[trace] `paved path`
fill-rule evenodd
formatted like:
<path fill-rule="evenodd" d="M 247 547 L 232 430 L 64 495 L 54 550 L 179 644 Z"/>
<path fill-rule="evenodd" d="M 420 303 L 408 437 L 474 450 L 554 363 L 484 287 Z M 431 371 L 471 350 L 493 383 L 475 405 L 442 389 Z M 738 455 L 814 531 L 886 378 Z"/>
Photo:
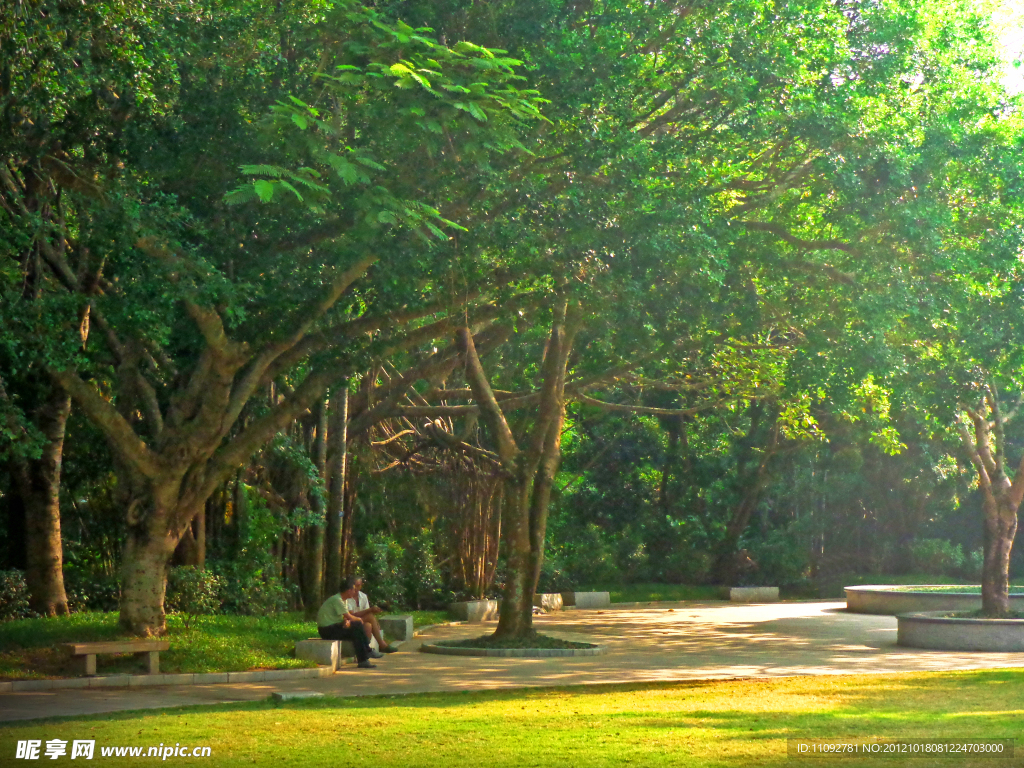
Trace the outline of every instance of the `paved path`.
<path fill-rule="evenodd" d="M 569 639 L 592 639 L 607 646 L 607 655 L 580 658 L 512 659 L 442 656 L 415 652 L 421 643 L 444 637 L 470 637 L 492 631 L 493 623 L 434 628 L 378 663 L 377 670 L 358 670 L 351 665 L 328 679 L 242 684 L 0 693 L 0 721 L 264 699 L 275 691 L 318 691 L 328 695 L 343 696 L 610 683 L 627 683 L 738 677 L 902 672 L 1024 667 L 1024 654 L 921 651 L 896 647 L 896 620 L 892 617 L 846 613 L 844 603 L 818 601 L 753 605 L 721 603 L 676 603 L 674 608 L 613 609 L 601 611 L 568 611 L 537 618 L 539 630 Z"/>

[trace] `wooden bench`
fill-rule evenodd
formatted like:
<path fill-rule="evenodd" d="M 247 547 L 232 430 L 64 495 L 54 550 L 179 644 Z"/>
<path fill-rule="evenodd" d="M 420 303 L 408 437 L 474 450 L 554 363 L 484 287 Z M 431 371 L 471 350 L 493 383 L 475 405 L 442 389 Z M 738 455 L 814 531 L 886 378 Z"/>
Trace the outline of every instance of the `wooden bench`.
<path fill-rule="evenodd" d="M 144 657 L 148 661 L 148 674 L 159 674 L 159 652 L 169 650 L 169 641 L 149 640 L 130 640 L 126 641 L 116 641 L 66 644 L 62 647 L 68 650 L 74 661 L 78 664 L 82 674 L 86 676 L 96 676 L 96 654 L 134 653 L 138 657 Z"/>

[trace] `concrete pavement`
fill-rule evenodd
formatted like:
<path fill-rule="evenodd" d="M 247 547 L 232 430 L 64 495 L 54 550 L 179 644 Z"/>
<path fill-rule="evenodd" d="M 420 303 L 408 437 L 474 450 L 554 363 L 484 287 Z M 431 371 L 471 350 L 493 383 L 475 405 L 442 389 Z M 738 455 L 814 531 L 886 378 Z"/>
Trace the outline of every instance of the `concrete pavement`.
<path fill-rule="evenodd" d="M 1024 654 L 922 651 L 897 647 L 895 617 L 847 613 L 844 602 L 815 601 L 753 605 L 722 603 L 674 603 L 657 607 L 559 612 L 536 618 L 537 630 L 568 639 L 590 640 L 607 646 L 607 654 L 595 657 L 518 659 L 444 656 L 416 653 L 421 642 L 478 636 L 493 631 L 494 623 L 436 627 L 402 646 L 402 651 L 378 661 L 376 670 L 358 670 L 351 664 L 330 678 L 260 683 L 108 689 L 59 690 L 0 694 L 0 721 L 6 721 L 266 699 L 273 691 L 310 691 L 332 696 L 352 696 L 590 684 L 655 682 L 744 677 L 938 671 L 1024 667 Z"/>

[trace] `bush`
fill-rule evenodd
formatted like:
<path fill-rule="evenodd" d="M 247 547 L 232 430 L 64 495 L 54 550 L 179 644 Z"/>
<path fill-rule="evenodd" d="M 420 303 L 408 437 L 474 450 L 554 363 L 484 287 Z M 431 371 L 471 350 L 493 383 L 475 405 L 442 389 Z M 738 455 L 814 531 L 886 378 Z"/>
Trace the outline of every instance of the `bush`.
<path fill-rule="evenodd" d="M 28 618 L 37 615 L 29 609 L 28 591 L 24 575 L 20 570 L 0 571 L 0 621 Z"/>
<path fill-rule="evenodd" d="M 982 576 L 984 561 L 984 550 L 980 548 L 974 551 L 966 553 L 959 575 L 967 579 L 980 581 Z"/>
<path fill-rule="evenodd" d="M 222 578 L 209 571 L 193 566 L 182 566 L 169 569 L 166 604 L 170 610 L 181 615 L 186 630 L 190 629 L 198 616 L 215 613 L 221 606 L 220 592 L 223 585 Z"/>
<path fill-rule="evenodd" d="M 425 527 L 420 533 L 412 538 L 405 550 L 405 595 L 407 603 L 419 610 L 445 607 L 454 600 L 454 593 L 444 588 L 441 574 L 436 562 L 435 547 L 432 531 Z"/>
<path fill-rule="evenodd" d="M 810 565 L 809 554 L 806 547 L 787 529 L 771 531 L 765 539 L 749 544 L 749 553 L 758 566 L 751 579 L 759 585 L 784 586 L 789 587 L 806 584 L 808 580 Z"/>
<path fill-rule="evenodd" d="M 368 536 L 363 553 L 364 561 L 364 574 L 374 597 L 373 602 L 381 607 L 394 610 L 404 603 L 405 582 L 402 571 L 406 552 L 391 535 L 381 533 Z"/>
<path fill-rule="evenodd" d="M 965 563 L 964 555 L 960 544 L 954 545 L 948 541 L 940 539 L 923 539 L 912 544 L 910 548 L 915 570 L 932 575 L 950 575 L 961 571 Z"/>
<path fill-rule="evenodd" d="M 220 596 L 222 600 L 222 610 L 226 613 L 255 616 L 265 616 L 286 610 L 288 606 L 289 591 L 282 580 L 261 564 L 246 560 L 235 562 L 215 563 L 212 568 L 222 581 Z"/>
<path fill-rule="evenodd" d="M 64 572 L 65 580 L 65 588 L 71 610 L 75 612 L 88 610 L 106 612 L 110 612 L 119 610 L 120 594 L 120 582 L 116 576 L 75 568 L 66 567 Z"/>

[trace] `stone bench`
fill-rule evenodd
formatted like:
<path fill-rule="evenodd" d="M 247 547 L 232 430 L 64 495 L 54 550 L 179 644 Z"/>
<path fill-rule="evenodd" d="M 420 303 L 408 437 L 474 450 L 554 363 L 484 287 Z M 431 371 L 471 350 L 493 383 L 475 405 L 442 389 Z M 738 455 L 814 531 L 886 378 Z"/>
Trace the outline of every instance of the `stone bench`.
<path fill-rule="evenodd" d="M 534 595 L 533 605 L 547 611 L 561 611 L 564 606 L 564 599 L 562 593 L 539 593 Z"/>
<path fill-rule="evenodd" d="M 413 619 L 412 615 L 390 615 L 386 616 L 378 616 L 377 619 L 383 636 L 391 641 L 402 641 L 411 640 L 414 634 Z"/>
<path fill-rule="evenodd" d="M 297 659 L 316 662 L 320 666 L 329 667 L 332 671 L 336 671 L 339 665 L 340 656 L 339 641 L 325 640 L 318 637 L 296 642 L 295 653 Z"/>
<path fill-rule="evenodd" d="M 779 601 L 779 587 L 733 587 L 728 589 L 728 598 L 731 602 L 748 603 L 755 603 L 774 602 Z"/>
<path fill-rule="evenodd" d="M 129 640 L 86 643 L 76 643 L 64 644 L 63 648 L 69 652 L 73 660 L 78 667 L 81 674 L 85 676 L 96 676 L 96 655 L 103 654 L 131 653 L 146 660 L 149 674 L 159 674 L 159 652 L 168 650 L 170 645 L 169 641 L 143 640 Z"/>
<path fill-rule="evenodd" d="M 583 610 L 587 610 L 607 608 L 611 607 L 610 592 L 562 592 L 561 595 L 563 602 L 563 606 L 572 607 Z"/>
<path fill-rule="evenodd" d="M 449 605 L 449 613 L 457 620 L 469 622 L 479 622 L 498 619 L 498 600 L 476 600 L 472 601 L 454 602 Z"/>

